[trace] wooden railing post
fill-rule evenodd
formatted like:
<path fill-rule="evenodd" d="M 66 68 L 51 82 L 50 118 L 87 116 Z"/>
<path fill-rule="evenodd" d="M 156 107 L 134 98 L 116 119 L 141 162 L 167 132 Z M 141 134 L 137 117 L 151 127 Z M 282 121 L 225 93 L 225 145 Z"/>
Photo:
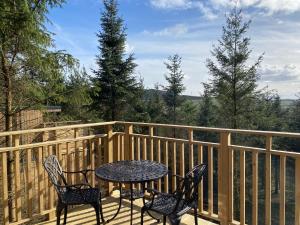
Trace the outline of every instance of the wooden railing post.
<path fill-rule="evenodd" d="M 107 125 L 107 148 L 105 152 L 106 153 L 106 157 L 105 157 L 107 161 L 107 163 L 109 163 L 113 162 L 113 130 L 112 125 Z M 113 183 L 109 183 L 108 186 L 108 193 L 110 194 L 112 192 L 113 188 Z"/>
<path fill-rule="evenodd" d="M 124 154 L 125 160 L 129 160 L 133 158 L 132 151 L 132 149 L 131 144 L 132 146 L 131 139 L 131 135 L 133 132 L 133 128 L 132 124 L 126 124 L 125 127 L 125 135 L 124 146 L 125 144 L 124 148 L 125 156 Z"/>
<path fill-rule="evenodd" d="M 232 150 L 230 149 L 231 139 L 231 134 L 228 132 L 220 132 L 220 148 L 218 152 L 218 191 L 219 189 L 218 198 L 218 204 L 220 223 L 222 225 L 227 225 L 231 222 L 232 214 L 232 199 L 233 179 L 232 154 Z"/>

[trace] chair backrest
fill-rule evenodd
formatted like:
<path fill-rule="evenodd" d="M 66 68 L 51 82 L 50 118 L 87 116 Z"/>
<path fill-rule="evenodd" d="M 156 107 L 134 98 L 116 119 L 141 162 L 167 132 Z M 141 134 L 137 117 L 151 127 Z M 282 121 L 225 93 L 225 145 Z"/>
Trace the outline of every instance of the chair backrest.
<path fill-rule="evenodd" d="M 63 186 L 67 185 L 67 183 L 65 177 L 64 177 L 62 169 L 58 160 L 56 156 L 55 155 L 51 155 L 47 157 L 43 163 L 43 165 L 48 174 L 48 175 L 58 194 L 59 195 L 63 193 L 61 192 L 65 192 L 65 188 Z"/>
<path fill-rule="evenodd" d="M 198 190 L 199 184 L 201 181 L 205 173 L 207 168 L 206 164 L 202 164 L 195 166 L 192 170 L 188 172 L 178 186 L 177 190 L 174 193 L 178 200 L 175 210 L 179 207 L 191 206 L 193 203 L 197 203 L 198 201 Z"/>

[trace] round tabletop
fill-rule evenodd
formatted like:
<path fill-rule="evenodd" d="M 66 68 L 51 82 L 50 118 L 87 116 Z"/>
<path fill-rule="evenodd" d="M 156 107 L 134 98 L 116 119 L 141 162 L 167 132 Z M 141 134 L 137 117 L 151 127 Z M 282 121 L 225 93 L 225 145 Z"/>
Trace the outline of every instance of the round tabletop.
<path fill-rule="evenodd" d="M 102 165 L 94 171 L 96 175 L 100 179 L 112 182 L 127 183 L 139 183 L 153 181 L 163 177 L 169 172 L 166 166 L 160 163 L 152 161 L 146 160 L 126 160 L 122 161 L 118 161 Z"/>

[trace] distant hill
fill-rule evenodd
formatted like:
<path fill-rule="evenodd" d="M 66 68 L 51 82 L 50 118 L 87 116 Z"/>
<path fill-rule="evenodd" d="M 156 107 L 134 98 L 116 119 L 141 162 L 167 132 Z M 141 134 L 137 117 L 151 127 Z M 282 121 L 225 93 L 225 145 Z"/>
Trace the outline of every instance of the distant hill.
<path fill-rule="evenodd" d="M 282 108 L 287 108 L 291 106 L 295 101 L 296 100 L 290 99 L 281 99 L 281 104 Z M 190 100 L 196 104 L 197 104 L 201 101 L 201 97 L 199 96 L 183 95 L 184 98 L 188 100 Z M 154 94 L 156 90 L 154 89 L 145 89 L 145 99 L 149 99 L 150 97 L 150 96 Z M 166 92 L 162 90 L 159 90 L 160 95 L 163 96 L 163 94 Z"/>

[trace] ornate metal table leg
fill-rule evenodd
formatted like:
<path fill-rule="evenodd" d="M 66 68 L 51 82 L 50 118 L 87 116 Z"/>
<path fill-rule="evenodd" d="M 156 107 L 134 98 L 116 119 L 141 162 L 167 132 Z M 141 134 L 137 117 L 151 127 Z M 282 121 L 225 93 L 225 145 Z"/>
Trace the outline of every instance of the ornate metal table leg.
<path fill-rule="evenodd" d="M 131 225 L 132 225 L 133 217 L 133 185 L 134 184 L 130 183 L 130 192 L 131 196 L 130 194 L 131 208 Z"/>
<path fill-rule="evenodd" d="M 120 210 L 122 201 L 122 194 L 121 196 L 122 190 L 122 185 L 123 184 L 119 183 L 119 193 L 120 191 L 119 205 L 117 211 L 114 216 L 106 221 L 106 223 L 108 223 L 114 219 L 118 214 Z"/>

